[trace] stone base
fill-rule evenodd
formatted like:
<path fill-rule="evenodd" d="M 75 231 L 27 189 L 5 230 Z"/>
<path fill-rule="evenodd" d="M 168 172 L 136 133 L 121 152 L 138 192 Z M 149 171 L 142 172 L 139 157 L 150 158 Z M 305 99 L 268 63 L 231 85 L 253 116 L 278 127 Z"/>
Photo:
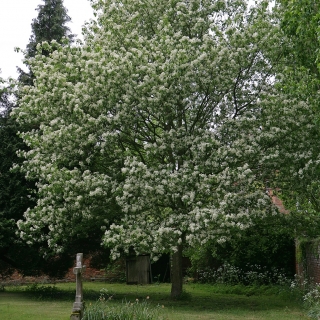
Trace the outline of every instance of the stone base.
<path fill-rule="evenodd" d="M 78 312 L 73 312 L 70 317 L 70 320 L 81 320 L 81 312 L 80 311 Z"/>
<path fill-rule="evenodd" d="M 84 306 L 84 302 L 74 302 L 72 310 L 72 314 L 71 315 L 70 320 L 81 320 L 82 316 L 83 316 Z"/>

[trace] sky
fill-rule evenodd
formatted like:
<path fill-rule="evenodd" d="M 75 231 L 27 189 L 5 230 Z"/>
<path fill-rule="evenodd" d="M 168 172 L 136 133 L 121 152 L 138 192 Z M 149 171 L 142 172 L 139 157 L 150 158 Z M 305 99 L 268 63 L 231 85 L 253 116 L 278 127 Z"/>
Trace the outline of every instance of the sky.
<path fill-rule="evenodd" d="M 44 3 L 42 0 L 0 0 L 0 67 L 1 71 L 0 76 L 5 79 L 9 77 L 17 78 L 16 66 L 23 67 L 22 61 L 23 57 L 22 53 L 18 53 L 14 52 L 14 48 L 17 47 L 25 49 L 31 35 L 31 27 L 32 19 L 37 17 L 38 13 L 36 10 L 37 6 Z M 77 35 L 77 38 L 81 38 L 81 29 L 85 22 L 94 18 L 92 9 L 89 0 L 64 0 L 64 7 L 68 10 L 68 14 L 71 18 L 71 23 L 67 24 L 73 33 Z"/>

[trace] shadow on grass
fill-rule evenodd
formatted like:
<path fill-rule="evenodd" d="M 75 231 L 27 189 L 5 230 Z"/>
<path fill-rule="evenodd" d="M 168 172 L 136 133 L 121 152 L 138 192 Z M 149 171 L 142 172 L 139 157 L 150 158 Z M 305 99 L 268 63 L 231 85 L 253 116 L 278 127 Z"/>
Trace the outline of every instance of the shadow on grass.
<path fill-rule="evenodd" d="M 217 294 L 207 298 L 201 298 L 197 297 L 186 300 L 171 300 L 165 295 L 150 298 L 150 302 L 156 305 L 163 305 L 170 308 L 181 309 L 194 312 L 197 311 L 220 311 L 237 309 L 238 310 L 244 310 L 257 311 L 283 309 L 286 305 L 280 298 L 260 297 L 253 297 L 225 295 Z M 129 294 L 124 295 L 117 295 L 112 299 L 115 301 L 121 301 L 125 300 L 130 301 L 135 301 L 137 295 Z M 290 303 L 291 306 L 295 306 L 295 304 Z M 141 297 L 137 298 L 141 300 Z"/>
<path fill-rule="evenodd" d="M 270 293 L 266 294 L 261 293 L 259 289 L 247 288 L 246 294 L 240 294 L 221 292 L 215 292 L 213 285 L 206 290 L 204 286 L 200 287 L 196 286 L 196 289 L 191 287 L 187 287 L 181 298 L 177 300 L 172 300 L 167 287 L 165 292 L 160 286 L 158 291 L 150 286 L 127 286 L 123 285 L 120 287 L 110 287 L 109 294 L 112 298 L 111 303 L 120 303 L 124 301 L 134 302 L 136 299 L 143 300 L 150 296 L 149 302 L 154 305 L 163 305 L 167 308 L 173 308 L 177 310 L 182 309 L 187 312 L 217 311 L 229 311 L 236 310 L 249 311 L 282 310 L 285 308 L 301 309 L 301 302 L 294 296 L 287 292 L 275 294 Z M 90 289 L 84 291 L 85 300 L 93 302 L 99 298 L 99 291 Z M 127 290 L 123 290 L 124 286 Z"/>
<path fill-rule="evenodd" d="M 141 301 L 149 297 L 148 302 L 156 306 L 158 305 L 179 310 L 194 312 L 213 311 L 230 311 L 234 310 L 243 311 L 261 311 L 282 310 L 287 307 L 295 309 L 301 309 L 301 304 L 292 296 L 287 293 L 282 294 L 264 295 L 263 294 L 255 295 L 253 290 L 250 294 L 238 294 L 215 291 L 214 287 L 187 287 L 181 298 L 177 300 L 172 300 L 169 294 L 170 286 L 137 286 L 100 284 L 90 284 L 87 289 L 84 289 L 84 300 L 88 303 L 97 301 L 100 296 L 100 290 L 104 287 L 108 288 L 108 297 L 112 296 L 111 305 L 121 304 L 124 301 L 134 302 L 137 298 Z M 22 288 L 18 288 L 9 292 L 1 292 L 0 295 L 9 296 L 22 296 L 26 298 L 47 301 L 68 301 L 73 302 L 75 297 L 75 290 L 54 285 L 33 285 Z"/>

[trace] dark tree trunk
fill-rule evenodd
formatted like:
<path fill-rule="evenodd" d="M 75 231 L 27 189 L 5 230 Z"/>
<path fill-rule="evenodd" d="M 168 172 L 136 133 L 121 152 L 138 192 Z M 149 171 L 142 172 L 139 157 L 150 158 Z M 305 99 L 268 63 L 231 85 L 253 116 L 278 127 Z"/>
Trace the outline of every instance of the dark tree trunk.
<path fill-rule="evenodd" d="M 177 298 L 181 296 L 182 292 L 183 283 L 182 264 L 182 247 L 180 244 L 178 247 L 178 251 L 172 254 L 171 259 L 171 281 L 172 285 L 171 290 L 171 298 Z"/>

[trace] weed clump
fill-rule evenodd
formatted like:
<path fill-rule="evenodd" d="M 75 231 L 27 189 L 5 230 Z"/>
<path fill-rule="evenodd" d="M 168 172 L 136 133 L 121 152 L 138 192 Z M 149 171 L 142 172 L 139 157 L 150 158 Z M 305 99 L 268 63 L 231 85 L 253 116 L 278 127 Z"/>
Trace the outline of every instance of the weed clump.
<path fill-rule="evenodd" d="M 146 320 L 159 320 L 164 319 L 160 315 L 160 309 L 165 306 L 160 306 L 154 307 L 149 304 L 149 295 L 142 301 L 136 300 L 132 302 L 128 301 L 124 301 L 120 306 L 110 306 L 107 301 L 112 300 L 112 295 L 108 295 L 107 290 L 103 288 L 100 292 L 100 296 L 97 302 L 86 307 L 82 320 L 129 320 L 133 319 Z"/>

